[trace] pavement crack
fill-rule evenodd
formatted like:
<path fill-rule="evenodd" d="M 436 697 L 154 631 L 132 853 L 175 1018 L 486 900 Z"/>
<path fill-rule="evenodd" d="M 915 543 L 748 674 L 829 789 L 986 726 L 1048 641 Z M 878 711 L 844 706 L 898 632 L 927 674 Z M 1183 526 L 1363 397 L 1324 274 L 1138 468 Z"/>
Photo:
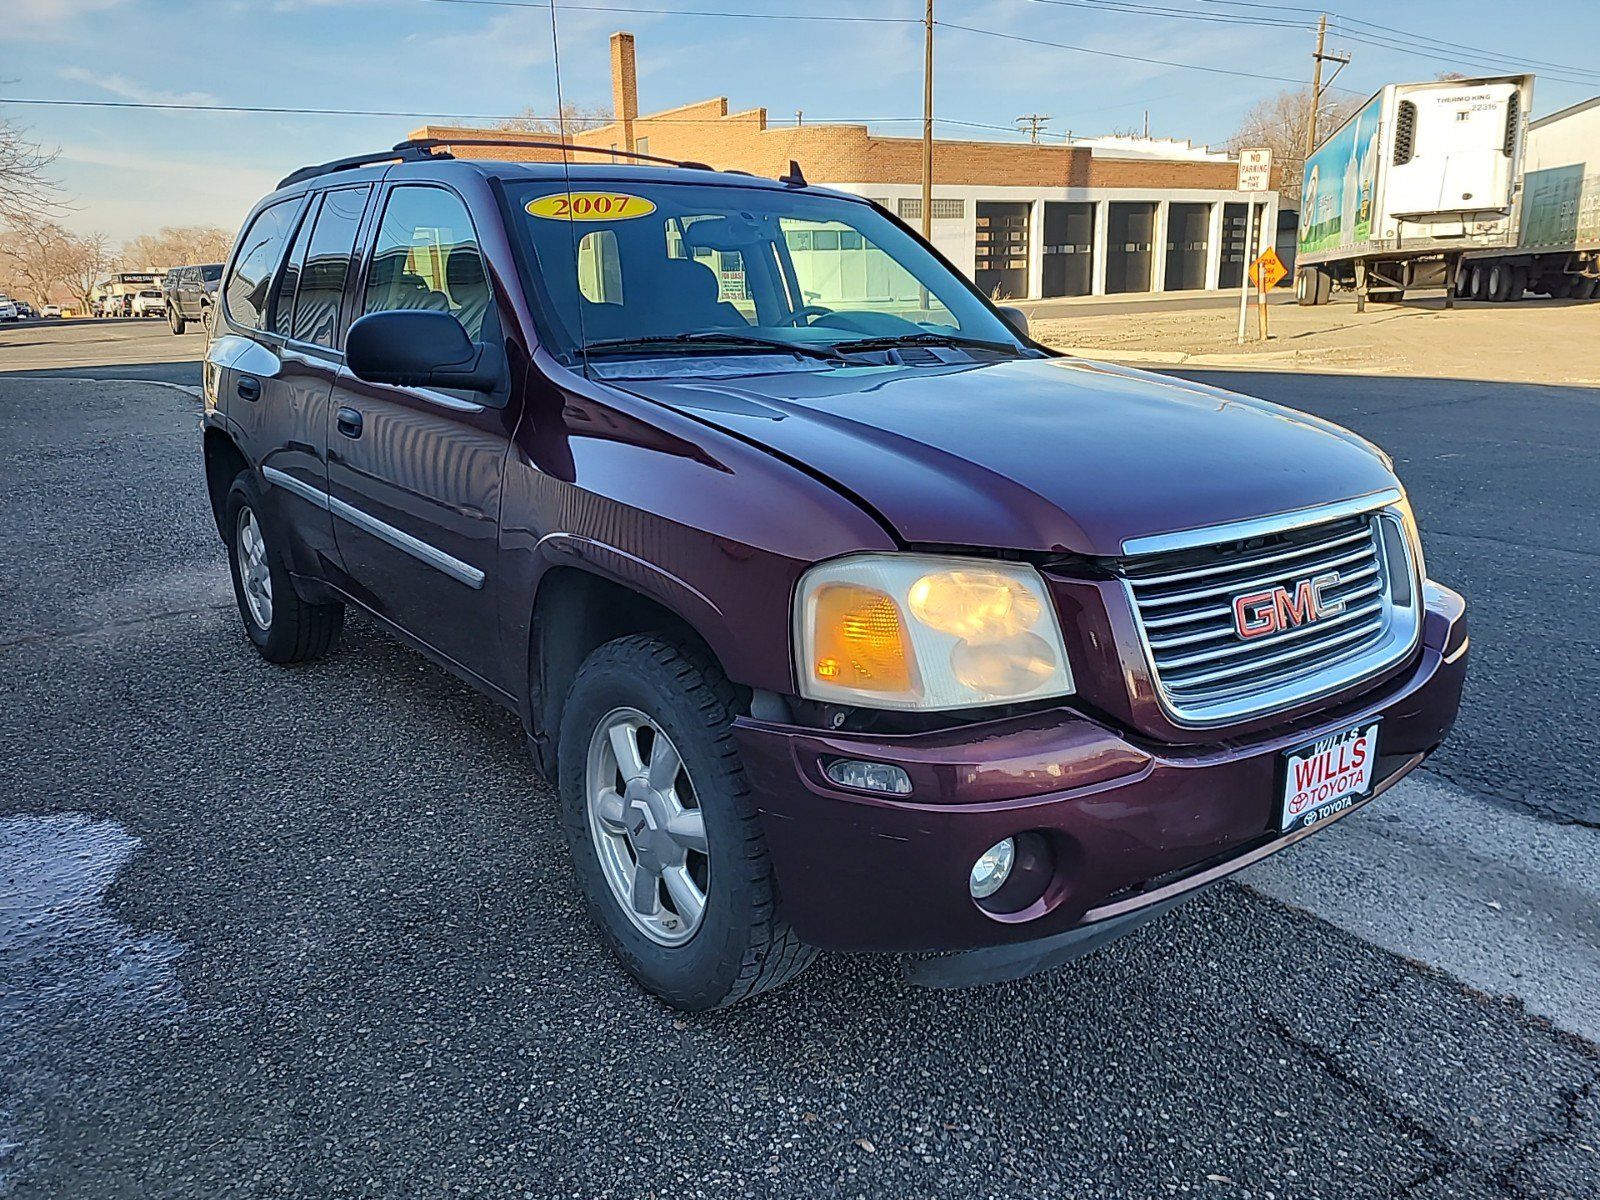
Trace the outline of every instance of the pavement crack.
<path fill-rule="evenodd" d="M 214 604 L 152 613 L 140 617 L 27 634 L 16 638 L 0 642 L 0 651 L 89 635 L 138 627 L 174 618 L 226 610 L 233 605 L 223 602 Z"/>
<path fill-rule="evenodd" d="M 1257 1019 L 1281 1040 L 1307 1058 L 1334 1080 L 1359 1095 L 1418 1145 L 1433 1161 L 1418 1175 L 1397 1185 L 1390 1195 L 1397 1198 L 1403 1197 L 1432 1180 L 1456 1168 L 1462 1161 L 1461 1156 L 1432 1129 L 1392 1101 L 1387 1094 L 1350 1071 L 1339 1061 L 1338 1055 L 1351 1034 L 1347 1031 L 1341 1039 L 1339 1047 L 1331 1050 L 1299 1035 L 1285 1021 L 1273 1014 L 1258 1011 Z M 1369 1002 L 1394 986 L 1396 980 L 1383 987 L 1370 989 L 1371 995 L 1359 1003 Z"/>
<path fill-rule="evenodd" d="M 1600 822 L 1548 809 L 1516 796 L 1486 789 L 1481 783 L 1459 779 L 1435 759 L 1431 759 L 1415 774 L 1436 776 L 1455 788 L 1468 792 L 1489 803 L 1512 809 L 1517 813 L 1530 816 L 1548 824 L 1600 831 Z"/>
<path fill-rule="evenodd" d="M 1493 1181 L 1509 1196 L 1521 1197 L 1529 1195 L 1515 1180 L 1516 1173 L 1540 1150 L 1576 1136 L 1581 1114 L 1580 1109 L 1585 1100 L 1594 1095 L 1600 1077 L 1592 1077 L 1580 1087 L 1565 1089 L 1555 1126 L 1517 1147 L 1493 1173 Z"/>

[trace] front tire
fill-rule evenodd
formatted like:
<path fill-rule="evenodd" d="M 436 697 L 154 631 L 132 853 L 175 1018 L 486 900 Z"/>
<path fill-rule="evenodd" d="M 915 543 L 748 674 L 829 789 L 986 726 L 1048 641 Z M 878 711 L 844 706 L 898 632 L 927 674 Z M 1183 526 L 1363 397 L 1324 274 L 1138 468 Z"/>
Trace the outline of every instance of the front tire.
<path fill-rule="evenodd" d="M 275 524 L 267 517 L 260 491 L 249 472 L 240 472 L 228 493 L 224 523 L 236 602 L 248 637 L 266 660 L 281 664 L 304 662 L 323 657 L 336 643 L 342 628 L 343 604 L 311 604 L 300 598 L 294 589 Z"/>
<path fill-rule="evenodd" d="M 696 652 L 647 635 L 631 635 L 603 645 L 587 658 L 572 686 L 561 718 L 558 757 L 563 826 L 588 911 L 621 963 L 647 989 L 671 1006 L 691 1012 L 726 1007 L 786 982 L 807 966 L 816 952 L 799 941 L 777 913 L 773 871 L 730 727 L 736 711 L 733 689 L 715 665 Z"/>
<path fill-rule="evenodd" d="M 184 333 L 186 328 L 186 322 L 175 307 L 169 310 L 168 317 L 168 321 L 171 332 L 175 335 L 180 335 Z"/>

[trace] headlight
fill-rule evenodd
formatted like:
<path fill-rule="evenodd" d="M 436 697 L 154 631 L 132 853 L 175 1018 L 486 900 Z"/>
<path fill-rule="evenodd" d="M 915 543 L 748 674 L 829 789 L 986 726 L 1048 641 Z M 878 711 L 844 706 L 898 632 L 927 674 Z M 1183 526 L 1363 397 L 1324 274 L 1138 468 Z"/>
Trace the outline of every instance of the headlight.
<path fill-rule="evenodd" d="M 864 554 L 821 564 L 802 577 L 795 607 L 797 666 L 801 694 L 811 699 L 897 709 L 953 709 L 1064 695 L 1073 688 L 1057 618 L 1038 572 L 1028 565 L 983 560 L 887 554 Z"/>

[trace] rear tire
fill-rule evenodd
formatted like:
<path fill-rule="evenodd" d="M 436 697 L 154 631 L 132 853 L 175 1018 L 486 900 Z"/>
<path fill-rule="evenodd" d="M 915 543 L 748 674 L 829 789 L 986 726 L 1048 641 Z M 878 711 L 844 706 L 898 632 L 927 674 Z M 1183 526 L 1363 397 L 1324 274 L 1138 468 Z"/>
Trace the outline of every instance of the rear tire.
<path fill-rule="evenodd" d="M 1470 294 L 1472 299 L 1485 302 L 1488 298 L 1489 278 L 1489 271 L 1482 263 L 1472 265 L 1471 272 L 1471 285 Z"/>
<path fill-rule="evenodd" d="M 1510 297 L 1513 284 L 1513 269 L 1508 265 L 1496 262 L 1489 267 L 1486 288 L 1486 296 L 1488 300 L 1498 303 L 1507 301 Z"/>
<path fill-rule="evenodd" d="M 1512 269 L 1512 277 L 1510 289 L 1507 298 L 1508 302 L 1520 302 L 1524 297 L 1529 285 L 1529 269 L 1524 266 L 1517 266 Z"/>
<path fill-rule="evenodd" d="M 647 635 L 633 635 L 602 645 L 585 660 L 567 697 L 560 725 L 558 768 L 564 829 L 588 911 L 616 956 L 641 985 L 671 1006 L 691 1012 L 726 1007 L 786 982 L 807 967 L 816 952 L 798 940 L 776 911 L 775 879 L 731 728 L 736 706 L 733 689 L 716 666 L 697 652 Z M 665 747 L 664 767 L 655 757 Z"/>
<path fill-rule="evenodd" d="M 297 596 L 283 553 L 283 542 L 277 526 L 268 515 L 259 489 L 248 470 L 237 475 L 227 497 L 223 527 L 227 541 L 232 579 L 238 608 L 248 637 L 265 659 L 280 664 L 306 662 L 322 657 L 336 644 L 341 630 L 344 610 L 342 603 L 311 604 Z"/>

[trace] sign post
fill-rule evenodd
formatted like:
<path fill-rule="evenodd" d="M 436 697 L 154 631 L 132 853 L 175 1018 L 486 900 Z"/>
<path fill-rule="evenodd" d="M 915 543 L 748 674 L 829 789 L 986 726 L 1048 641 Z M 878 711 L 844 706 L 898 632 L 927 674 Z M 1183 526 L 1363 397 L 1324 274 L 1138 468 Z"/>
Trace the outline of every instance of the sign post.
<path fill-rule="evenodd" d="M 1249 279 L 1257 286 L 1259 336 L 1264 342 L 1268 338 L 1267 293 L 1287 276 L 1287 269 L 1273 248 L 1269 247 L 1249 265 Z"/>
<path fill-rule="evenodd" d="M 1239 154 L 1237 190 L 1246 193 L 1264 193 L 1270 190 L 1272 155 L 1271 148 L 1243 148 Z M 1261 249 L 1261 226 L 1264 222 L 1265 205 L 1257 203 L 1252 197 L 1250 204 L 1250 215 L 1247 221 L 1247 238 L 1245 258 L 1248 263 Z M 1237 337 L 1238 344 L 1245 344 L 1250 284 L 1250 272 L 1245 271 L 1241 280 L 1241 287 Z"/>

